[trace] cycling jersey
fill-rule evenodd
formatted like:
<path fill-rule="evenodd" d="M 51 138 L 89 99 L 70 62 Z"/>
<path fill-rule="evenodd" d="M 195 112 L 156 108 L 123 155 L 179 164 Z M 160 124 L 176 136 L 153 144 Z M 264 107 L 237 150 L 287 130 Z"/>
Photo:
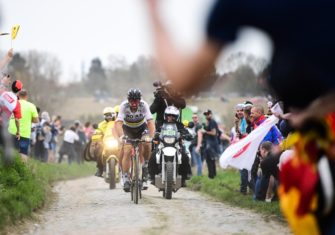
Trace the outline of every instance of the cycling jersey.
<path fill-rule="evenodd" d="M 145 101 L 141 100 L 137 109 L 135 112 L 132 112 L 129 104 L 128 101 L 124 101 L 120 106 L 120 111 L 119 113 L 116 121 L 123 121 L 123 124 L 128 127 L 133 128 L 138 128 L 149 120 L 152 120 L 153 118 L 148 105 Z"/>

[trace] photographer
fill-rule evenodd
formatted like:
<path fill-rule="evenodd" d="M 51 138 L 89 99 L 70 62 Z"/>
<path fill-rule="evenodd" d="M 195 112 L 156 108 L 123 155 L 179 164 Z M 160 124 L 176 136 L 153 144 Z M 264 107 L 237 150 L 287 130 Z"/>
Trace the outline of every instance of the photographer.
<path fill-rule="evenodd" d="M 181 113 L 181 109 L 185 108 L 186 106 L 186 102 L 185 100 L 180 93 L 174 91 L 172 85 L 172 83 L 168 80 L 164 85 L 160 82 L 155 82 L 153 85 L 158 88 L 155 90 L 154 94 L 155 98 L 153 102 L 150 107 L 150 110 L 152 114 L 156 113 L 156 130 L 159 131 L 164 121 L 164 113 L 165 109 L 169 106 L 174 106 L 178 108 Z M 181 114 L 180 117 L 181 119 Z"/>

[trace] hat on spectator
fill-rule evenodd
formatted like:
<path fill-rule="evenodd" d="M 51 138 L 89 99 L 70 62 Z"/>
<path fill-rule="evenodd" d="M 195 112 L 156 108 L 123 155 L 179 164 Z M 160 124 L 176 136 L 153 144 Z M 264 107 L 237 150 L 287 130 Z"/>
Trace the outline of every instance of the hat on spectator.
<path fill-rule="evenodd" d="M 19 80 L 15 80 L 12 84 L 12 91 L 15 93 L 20 92 L 18 91 L 22 90 L 23 86 L 22 82 Z"/>
<path fill-rule="evenodd" d="M 242 103 L 238 104 L 235 106 L 236 111 L 237 110 L 242 110 L 244 108 L 244 104 Z"/>
<path fill-rule="evenodd" d="M 212 114 L 212 111 L 209 109 L 208 109 L 202 114 L 205 114 L 203 115 Z"/>
<path fill-rule="evenodd" d="M 248 101 L 246 101 L 241 105 L 243 105 L 243 109 L 247 108 L 251 108 L 253 105 L 253 103 L 252 102 L 247 100 Z"/>

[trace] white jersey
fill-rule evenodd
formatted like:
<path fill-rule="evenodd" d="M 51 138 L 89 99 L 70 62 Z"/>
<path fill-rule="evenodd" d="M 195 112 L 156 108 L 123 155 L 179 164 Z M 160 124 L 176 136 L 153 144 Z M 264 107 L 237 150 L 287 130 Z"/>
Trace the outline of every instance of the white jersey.
<path fill-rule="evenodd" d="M 130 105 L 126 99 L 120 106 L 120 111 L 119 113 L 116 121 L 123 121 L 123 124 L 127 126 L 132 128 L 136 128 L 140 126 L 149 120 L 152 120 L 153 118 L 148 105 L 145 101 L 141 100 L 137 110 L 135 112 L 131 112 Z"/>

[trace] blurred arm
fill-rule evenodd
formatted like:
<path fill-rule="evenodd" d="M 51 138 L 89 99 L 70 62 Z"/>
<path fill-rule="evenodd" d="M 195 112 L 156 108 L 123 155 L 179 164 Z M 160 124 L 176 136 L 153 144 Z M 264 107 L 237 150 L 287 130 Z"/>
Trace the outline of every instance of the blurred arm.
<path fill-rule="evenodd" d="M 186 56 L 178 51 L 163 26 L 158 16 L 157 7 L 157 0 L 148 0 L 149 15 L 153 26 L 153 31 L 158 62 L 159 62 L 166 74 L 168 79 L 172 81 L 176 89 L 183 92 L 187 92 L 189 94 L 195 93 L 205 86 L 208 81 L 206 81 L 206 75 L 210 74 L 214 66 L 215 61 L 219 55 L 223 45 L 220 44 L 213 41 L 205 41 L 196 53 L 191 56 Z"/>
<path fill-rule="evenodd" d="M 5 57 L 0 61 L 0 70 L 1 70 L 12 60 L 13 56 L 13 49 L 10 49 L 7 53 Z"/>

